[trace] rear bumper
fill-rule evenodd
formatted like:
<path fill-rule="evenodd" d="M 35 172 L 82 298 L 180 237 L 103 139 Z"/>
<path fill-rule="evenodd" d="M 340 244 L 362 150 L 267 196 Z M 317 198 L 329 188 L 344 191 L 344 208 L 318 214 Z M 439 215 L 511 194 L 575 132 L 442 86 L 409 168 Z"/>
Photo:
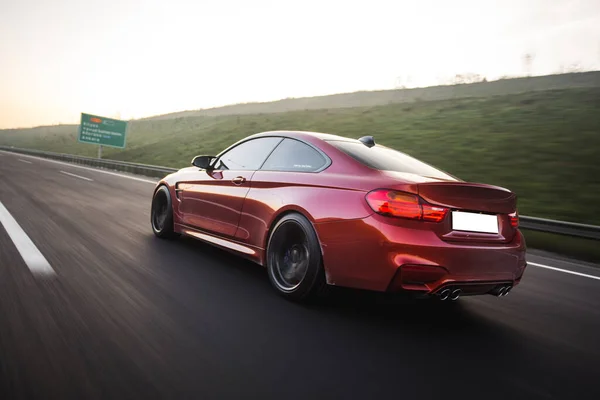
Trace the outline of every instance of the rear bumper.
<path fill-rule="evenodd" d="M 373 215 L 364 219 L 317 224 L 316 228 L 321 242 L 328 284 L 378 291 L 407 291 L 423 294 L 434 294 L 447 286 L 460 287 L 464 294 L 485 294 L 499 284 L 518 285 L 526 268 L 526 248 L 523 236 L 519 231 L 509 243 L 486 244 L 442 241 L 424 222 L 413 221 L 391 224 L 386 223 L 386 217 Z"/>

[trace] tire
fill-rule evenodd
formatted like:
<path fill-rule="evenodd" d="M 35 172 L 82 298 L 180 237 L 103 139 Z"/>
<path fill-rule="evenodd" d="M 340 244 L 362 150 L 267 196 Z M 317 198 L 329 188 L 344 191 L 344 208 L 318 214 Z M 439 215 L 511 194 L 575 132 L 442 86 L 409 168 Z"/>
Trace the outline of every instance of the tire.
<path fill-rule="evenodd" d="M 177 237 L 180 235 L 174 232 L 173 213 L 171 197 L 168 188 L 165 186 L 160 186 L 155 192 L 152 200 L 151 213 L 151 224 L 154 235 L 163 239 L 172 239 Z"/>
<path fill-rule="evenodd" d="M 323 292 L 326 287 L 325 275 L 322 260 L 321 250 L 317 236 L 311 223 L 302 215 L 298 213 L 290 213 L 280 219 L 272 230 L 267 247 L 267 269 L 270 282 L 280 295 L 288 299 L 296 301 L 302 301 L 310 299 Z"/>

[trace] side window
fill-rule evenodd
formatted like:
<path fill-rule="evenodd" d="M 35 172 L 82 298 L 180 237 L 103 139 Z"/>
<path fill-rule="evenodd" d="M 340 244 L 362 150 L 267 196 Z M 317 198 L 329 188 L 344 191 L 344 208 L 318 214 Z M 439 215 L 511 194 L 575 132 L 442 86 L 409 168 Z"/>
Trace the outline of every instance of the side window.
<path fill-rule="evenodd" d="M 328 162 L 320 153 L 311 147 L 299 141 L 286 138 L 281 142 L 269 157 L 261 169 L 262 170 L 300 172 L 313 172 L 323 167 Z"/>
<path fill-rule="evenodd" d="M 254 139 L 241 143 L 222 155 L 216 162 L 215 167 L 218 170 L 257 170 L 265 160 L 265 159 L 273 149 L 282 139 L 275 137 L 267 137 Z"/>

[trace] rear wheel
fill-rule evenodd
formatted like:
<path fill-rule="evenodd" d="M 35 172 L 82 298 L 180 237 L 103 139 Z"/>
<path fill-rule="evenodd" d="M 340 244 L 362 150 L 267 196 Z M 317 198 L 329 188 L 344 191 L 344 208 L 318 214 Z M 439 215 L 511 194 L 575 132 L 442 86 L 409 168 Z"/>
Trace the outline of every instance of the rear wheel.
<path fill-rule="evenodd" d="M 152 200 L 151 213 L 151 223 L 152 229 L 155 235 L 160 238 L 173 238 L 179 236 L 178 234 L 174 232 L 173 217 L 173 213 L 171 199 L 169 191 L 166 186 L 161 186 L 156 191 Z"/>
<path fill-rule="evenodd" d="M 296 213 L 286 215 L 277 222 L 272 231 L 267 248 L 267 266 L 270 282 L 281 295 L 292 300 L 305 300 L 320 292 L 326 286 L 325 277 L 322 261 L 321 251 L 317 236 L 310 222 L 303 215 Z"/>

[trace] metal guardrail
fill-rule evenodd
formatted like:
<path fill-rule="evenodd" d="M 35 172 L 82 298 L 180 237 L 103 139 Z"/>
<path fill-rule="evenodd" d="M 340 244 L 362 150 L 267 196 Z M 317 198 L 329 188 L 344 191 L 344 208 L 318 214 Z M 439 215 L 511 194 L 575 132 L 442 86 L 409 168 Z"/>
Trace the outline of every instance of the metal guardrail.
<path fill-rule="evenodd" d="M 168 174 L 178 170 L 174 168 L 127 162 L 105 159 L 101 159 L 65 154 L 48 152 L 36 150 L 17 148 L 5 146 L 0 146 L 0 150 L 2 150 L 43 157 L 73 163 L 114 170 L 128 172 L 135 174 L 161 178 Z M 600 226 L 589 225 L 527 216 L 520 216 L 520 227 L 524 229 L 569 236 L 589 239 L 600 240 Z"/>
<path fill-rule="evenodd" d="M 107 159 L 102 159 L 66 154 L 49 152 L 30 149 L 26 149 L 4 146 L 0 146 L 0 150 L 4 150 L 22 154 L 31 155 L 63 161 L 78 164 L 86 165 L 100 168 L 120 171 L 152 177 L 156 177 L 161 178 L 170 173 L 177 171 L 179 169 L 166 167 L 127 162 Z"/>
<path fill-rule="evenodd" d="M 600 226 L 589 225 L 541 218 L 524 216 L 520 216 L 520 228 L 536 231 L 563 235 L 589 239 L 600 240 Z"/>

